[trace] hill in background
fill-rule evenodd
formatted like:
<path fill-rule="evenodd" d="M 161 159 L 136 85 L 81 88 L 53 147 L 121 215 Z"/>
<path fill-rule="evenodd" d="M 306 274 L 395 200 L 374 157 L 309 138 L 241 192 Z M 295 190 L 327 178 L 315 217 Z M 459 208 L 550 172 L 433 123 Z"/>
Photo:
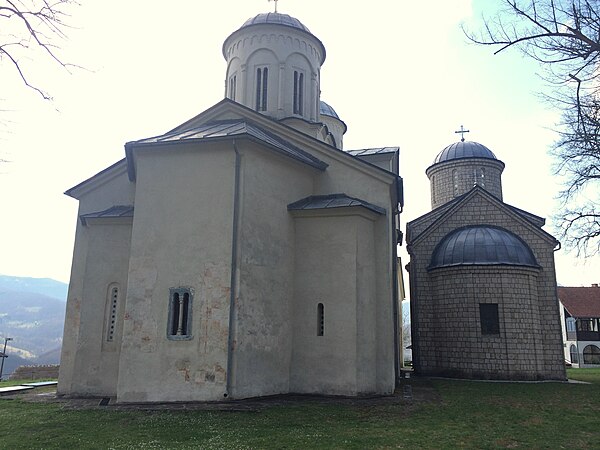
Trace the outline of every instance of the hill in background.
<path fill-rule="evenodd" d="M 14 340 L 8 342 L 7 351 L 8 358 L 4 361 L 4 374 L 10 374 L 20 365 L 47 364 L 59 364 L 65 314 L 66 300 L 68 285 L 55 280 L 45 278 L 41 279 L 0 275 L 0 338 L 1 352 L 4 344 L 4 337 L 10 337 Z"/>

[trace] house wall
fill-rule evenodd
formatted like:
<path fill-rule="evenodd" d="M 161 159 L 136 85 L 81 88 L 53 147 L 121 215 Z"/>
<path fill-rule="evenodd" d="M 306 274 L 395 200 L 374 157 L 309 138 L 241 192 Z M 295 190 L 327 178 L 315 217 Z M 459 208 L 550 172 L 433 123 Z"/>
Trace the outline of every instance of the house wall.
<path fill-rule="evenodd" d="M 112 348 L 103 348 L 103 330 L 108 286 L 112 283 L 117 283 L 120 288 L 119 309 L 124 304 L 127 282 L 127 273 L 131 228 L 131 224 L 123 221 L 91 226 L 84 226 L 78 218 L 76 231 L 70 280 L 67 301 L 59 377 L 57 391 L 58 395 L 114 395 L 116 391 L 116 374 L 117 370 L 119 329 Z M 101 211 L 116 205 L 132 205 L 135 193 L 135 185 L 128 181 L 124 163 L 98 179 L 91 181 L 79 198 L 78 217 L 83 214 Z"/>
<path fill-rule="evenodd" d="M 316 170 L 276 154 L 248 141 L 239 142 L 241 162 L 240 221 L 238 267 L 239 287 L 236 298 L 235 345 L 233 363 L 232 398 L 240 398 L 289 392 L 289 382 L 293 335 L 292 327 L 293 317 L 292 305 L 294 294 L 294 255 L 296 243 L 294 237 L 294 221 L 287 209 L 288 204 L 310 195 L 313 189 L 313 180 Z"/>
<path fill-rule="evenodd" d="M 231 269 L 235 156 L 231 143 L 213 143 L 198 148 L 196 144 L 157 147 L 137 151 L 137 182 L 127 297 L 117 396 L 119 402 L 219 400 L 223 398 L 226 391 L 227 351 Z M 192 340 L 168 340 L 167 334 L 169 289 L 175 287 L 189 287 L 193 293 L 192 312 Z"/>

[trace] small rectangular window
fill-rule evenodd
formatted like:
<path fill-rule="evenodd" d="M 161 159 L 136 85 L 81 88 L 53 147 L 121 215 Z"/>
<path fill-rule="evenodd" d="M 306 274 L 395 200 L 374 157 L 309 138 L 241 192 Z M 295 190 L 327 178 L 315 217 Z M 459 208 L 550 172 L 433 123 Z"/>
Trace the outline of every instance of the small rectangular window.
<path fill-rule="evenodd" d="M 193 293 L 190 288 L 170 288 L 169 309 L 168 320 L 167 337 L 172 340 L 187 340 L 192 338 L 191 327 L 192 307 Z"/>
<path fill-rule="evenodd" d="M 234 75 L 230 78 L 229 89 L 229 98 L 234 101 L 235 101 L 236 97 L 236 90 L 237 84 L 236 75 Z"/>
<path fill-rule="evenodd" d="M 294 78 L 293 101 L 293 113 L 296 114 L 301 115 L 303 114 L 304 84 L 304 74 L 298 71 L 294 71 Z"/>
<path fill-rule="evenodd" d="M 268 68 L 258 68 L 256 72 L 256 111 L 267 111 L 267 99 L 268 77 Z"/>
<path fill-rule="evenodd" d="M 499 327 L 499 323 L 498 304 L 479 304 L 480 314 L 481 331 L 482 335 L 494 335 L 500 333 Z"/>
<path fill-rule="evenodd" d="M 317 336 L 324 336 L 324 306 L 322 303 L 318 303 L 317 310 Z"/>

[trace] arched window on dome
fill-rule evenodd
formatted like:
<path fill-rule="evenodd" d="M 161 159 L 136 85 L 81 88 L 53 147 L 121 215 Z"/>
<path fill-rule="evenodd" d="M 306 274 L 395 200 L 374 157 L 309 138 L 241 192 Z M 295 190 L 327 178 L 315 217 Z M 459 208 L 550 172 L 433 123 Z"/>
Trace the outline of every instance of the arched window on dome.
<path fill-rule="evenodd" d="M 454 197 L 458 196 L 458 174 L 456 169 L 455 168 L 452 172 L 453 188 L 453 193 Z"/>
<path fill-rule="evenodd" d="M 578 358 L 578 353 L 577 348 L 575 345 L 571 344 L 570 349 L 570 360 L 572 364 L 577 364 L 579 363 Z"/>
<path fill-rule="evenodd" d="M 293 114 L 303 115 L 304 90 L 304 74 L 298 71 L 294 71 L 294 77 L 293 100 Z"/>
<path fill-rule="evenodd" d="M 229 93 L 228 97 L 235 102 L 236 98 L 237 78 L 237 77 L 238 76 L 234 75 L 230 77 L 229 84 Z"/>
<path fill-rule="evenodd" d="M 262 68 L 257 68 L 256 77 L 256 111 L 266 111 L 267 109 L 268 80 L 268 70 L 267 66 Z"/>
<path fill-rule="evenodd" d="M 474 177 L 475 179 L 473 184 L 481 187 L 485 187 L 485 168 L 481 167 L 474 170 Z"/>
<path fill-rule="evenodd" d="M 436 201 L 436 197 L 435 180 L 435 176 L 432 176 L 431 182 L 431 186 L 432 200 L 434 202 Z"/>

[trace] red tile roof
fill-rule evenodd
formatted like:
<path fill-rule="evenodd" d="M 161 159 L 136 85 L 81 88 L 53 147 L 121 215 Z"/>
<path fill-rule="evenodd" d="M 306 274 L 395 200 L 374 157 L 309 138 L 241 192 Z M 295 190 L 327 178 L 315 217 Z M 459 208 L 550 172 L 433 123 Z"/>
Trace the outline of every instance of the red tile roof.
<path fill-rule="evenodd" d="M 558 287 L 558 295 L 559 299 L 566 309 L 573 317 L 580 318 L 585 318 L 600 317 L 600 287 Z"/>

